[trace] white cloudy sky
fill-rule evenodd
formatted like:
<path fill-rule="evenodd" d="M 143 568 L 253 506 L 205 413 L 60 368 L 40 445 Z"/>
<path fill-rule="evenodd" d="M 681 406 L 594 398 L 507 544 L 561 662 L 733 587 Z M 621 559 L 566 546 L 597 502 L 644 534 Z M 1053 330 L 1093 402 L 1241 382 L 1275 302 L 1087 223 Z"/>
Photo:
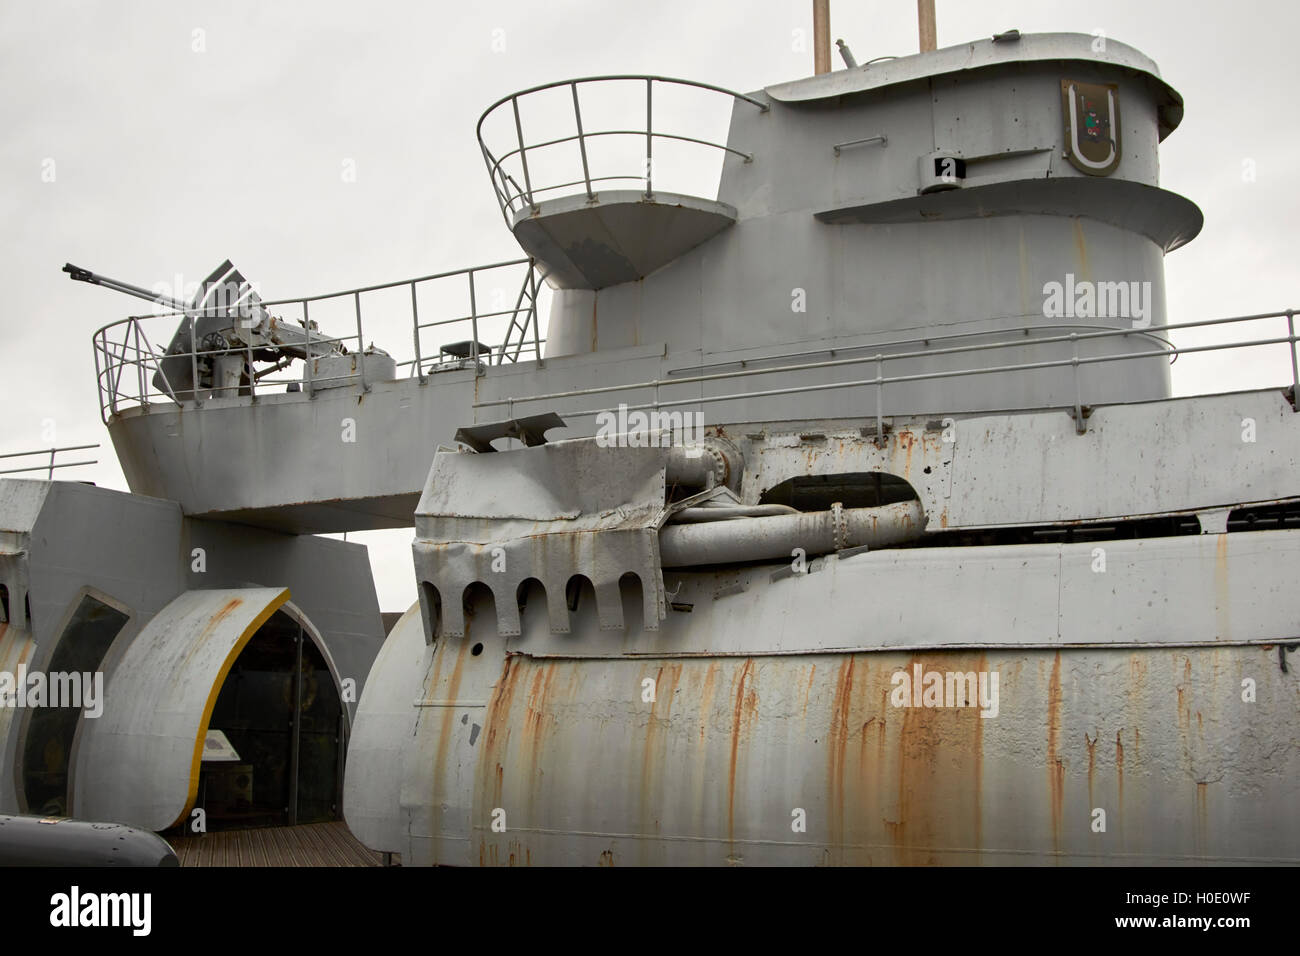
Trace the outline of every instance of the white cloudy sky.
<path fill-rule="evenodd" d="M 125 297 L 70 282 L 59 270 L 66 261 L 145 286 L 199 278 L 228 256 L 271 297 L 312 294 L 512 258 L 519 253 L 496 208 L 472 130 L 481 110 L 503 94 L 551 80 L 605 73 L 655 73 L 750 90 L 811 73 L 811 54 L 792 50 L 793 30 L 811 30 L 811 0 L 661 0 L 653 4 L 567 0 L 454 3 L 120 0 L 110 3 L 4 0 L 0 10 L 0 218 L 4 231 L 0 270 L 6 302 L 0 313 L 0 453 L 46 446 L 42 422 L 54 420 L 58 444 L 104 443 L 99 464 L 76 475 L 109 487 L 126 488 L 97 413 L 91 333 L 139 308 Z M 1294 0 L 1089 0 L 937 0 L 940 47 L 1015 27 L 1025 32 L 1100 30 L 1149 54 L 1188 103 L 1185 123 L 1162 147 L 1162 185 L 1198 202 L 1207 221 L 1200 239 L 1167 260 L 1171 321 L 1271 311 L 1299 304 L 1291 229 L 1299 217 L 1294 44 L 1300 13 Z M 846 39 L 859 60 L 916 51 L 915 2 L 832 0 L 832 36 Z M 1175 387 L 1182 393 L 1283 384 L 1291 372 L 1284 352 L 1253 358 L 1183 360 L 1175 366 Z M 382 607 L 402 610 L 415 595 L 406 532 L 353 536 L 371 543 Z M 339 170 L 350 159 L 356 182 L 344 182 Z M 1247 159 L 1257 172 L 1253 183 L 1242 177 Z"/>

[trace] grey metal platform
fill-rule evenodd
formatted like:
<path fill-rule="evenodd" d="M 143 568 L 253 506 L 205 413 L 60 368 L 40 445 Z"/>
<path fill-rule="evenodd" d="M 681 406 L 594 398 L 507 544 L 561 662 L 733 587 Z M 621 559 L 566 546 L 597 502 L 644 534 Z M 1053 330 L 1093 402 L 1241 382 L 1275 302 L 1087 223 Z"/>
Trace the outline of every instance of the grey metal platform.
<path fill-rule="evenodd" d="M 736 221 L 737 211 L 728 204 L 696 197 L 659 192 L 650 197 L 636 191 L 605 191 L 589 199 L 581 195 L 543 201 L 534 208 L 526 208 L 514 219 L 514 234 L 521 246 L 548 269 L 550 281 L 559 288 L 599 289 L 641 279 L 726 229 Z"/>

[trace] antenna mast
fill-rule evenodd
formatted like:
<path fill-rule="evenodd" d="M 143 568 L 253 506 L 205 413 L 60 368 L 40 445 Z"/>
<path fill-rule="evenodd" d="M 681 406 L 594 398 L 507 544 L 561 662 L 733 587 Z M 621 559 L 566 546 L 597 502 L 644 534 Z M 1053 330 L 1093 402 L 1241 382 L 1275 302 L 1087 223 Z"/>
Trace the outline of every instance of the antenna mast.
<path fill-rule="evenodd" d="M 813 19 L 815 74 L 820 75 L 831 71 L 829 0 L 813 0 Z"/>
<path fill-rule="evenodd" d="M 933 51 L 937 49 L 937 39 L 935 5 L 934 0 L 917 0 L 918 14 L 919 44 L 921 53 Z"/>
<path fill-rule="evenodd" d="M 830 19 L 829 0 L 813 0 L 814 66 L 815 75 L 831 72 L 830 29 Z M 935 0 L 917 0 L 919 47 L 921 53 L 935 51 L 937 47 L 937 32 L 935 6 Z"/>

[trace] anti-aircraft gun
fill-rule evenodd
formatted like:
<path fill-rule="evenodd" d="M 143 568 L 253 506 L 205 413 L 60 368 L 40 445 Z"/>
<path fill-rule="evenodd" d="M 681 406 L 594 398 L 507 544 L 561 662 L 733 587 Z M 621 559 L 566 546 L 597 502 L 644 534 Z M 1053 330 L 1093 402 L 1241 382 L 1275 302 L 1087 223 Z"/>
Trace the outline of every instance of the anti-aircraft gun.
<path fill-rule="evenodd" d="M 183 316 L 153 376 L 153 387 L 179 402 L 209 395 L 248 395 L 253 379 L 288 366 L 294 358 L 308 361 L 346 354 L 346 349 L 334 339 L 320 335 L 314 322 L 308 327 L 270 315 L 252 286 L 227 259 L 202 282 L 192 302 L 186 302 L 68 264 L 62 268 L 71 278 L 136 296 Z M 258 372 L 250 366 L 258 362 L 271 363 L 271 367 Z"/>

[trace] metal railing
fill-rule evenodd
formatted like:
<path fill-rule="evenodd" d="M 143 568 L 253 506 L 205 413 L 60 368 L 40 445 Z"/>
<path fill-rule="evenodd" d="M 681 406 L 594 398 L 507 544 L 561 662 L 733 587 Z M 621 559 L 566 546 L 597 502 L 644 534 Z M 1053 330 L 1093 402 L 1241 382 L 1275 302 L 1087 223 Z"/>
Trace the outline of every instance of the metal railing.
<path fill-rule="evenodd" d="M 1284 311 L 1163 325 L 1151 329 L 1119 328 L 1028 338 L 1033 328 L 1021 329 L 1014 337 L 997 341 L 931 348 L 932 343 L 945 343 L 978 335 L 993 335 L 997 332 L 967 332 L 908 339 L 890 343 L 821 350 L 827 352 L 876 349 L 869 355 L 693 375 L 473 402 L 474 409 L 506 407 L 511 418 L 519 404 L 652 389 L 654 401 L 586 409 L 553 409 L 566 418 L 582 418 L 624 411 L 650 410 L 854 388 L 875 387 L 876 438 L 883 439 L 886 413 L 885 390 L 886 385 L 991 374 L 1012 374 L 1044 369 L 1071 368 L 1074 394 L 1073 411 L 1078 433 L 1087 431 L 1080 377 L 1080 367 L 1141 359 L 1169 358 L 1172 363 L 1179 355 L 1282 345 L 1289 346 L 1293 395 L 1300 402 L 1300 362 L 1297 357 L 1294 308 Z M 776 388 L 660 400 L 660 389 L 698 383 L 723 382 L 757 376 L 857 366 L 875 364 L 875 374 L 872 378 L 812 383 Z M 1070 358 L 952 369 L 886 376 L 885 363 L 1069 342 Z M 1272 319 L 1286 319 L 1286 336 L 1195 346 L 1176 346 L 1164 338 L 1171 332 Z M 1109 355 L 1080 356 L 1079 345 L 1084 342 L 1129 337 L 1151 338 L 1162 343 L 1160 348 Z M 885 353 L 882 349 L 920 341 L 926 348 Z M 902 407 L 889 414 L 909 414 Z"/>
<path fill-rule="evenodd" d="M 46 449 L 38 449 L 31 451 L 0 454 L 0 459 L 34 458 L 38 456 L 49 459 L 43 463 L 25 467 L 0 469 L 0 475 L 45 471 L 48 478 L 52 480 L 55 469 L 97 464 L 97 460 L 88 460 L 65 462 L 56 462 L 56 455 L 63 452 L 80 451 L 100 448 L 99 444 L 92 444 L 73 446 L 53 447 Z"/>
<path fill-rule="evenodd" d="M 412 357 L 394 361 L 399 376 L 426 380 L 431 373 L 468 367 L 483 375 L 490 366 L 542 358 L 538 310 L 545 277 L 532 258 L 523 258 L 321 295 L 262 302 L 268 318 L 260 326 L 232 312 L 227 315 L 173 311 L 133 316 L 104 326 L 93 335 L 99 398 L 103 422 L 124 409 L 158 403 L 198 405 L 209 398 L 242 396 L 254 399 L 272 385 L 314 394 L 317 389 L 356 383 L 367 391 L 379 374 L 374 366 L 383 356 L 368 349 L 365 316 L 371 316 L 371 342 L 394 346 L 373 332 L 378 326 L 410 342 Z M 332 305 L 354 329 L 339 337 L 322 334 L 317 318 Z M 421 296 L 468 300 L 468 311 L 456 307 L 449 318 L 421 302 Z M 237 379 L 229 384 L 218 381 L 216 362 L 225 356 L 240 359 Z M 409 288 L 396 310 L 406 314 L 395 321 L 393 298 L 381 309 L 363 309 L 363 303 Z M 340 355 L 353 359 L 341 375 L 321 372 L 321 359 Z M 266 327 L 293 334 L 281 338 L 293 344 L 277 344 L 264 340 Z M 301 376 L 272 378 L 297 363 L 301 363 Z M 452 355 L 445 348 L 467 334 L 470 338 Z M 220 332 L 200 332 L 214 323 L 224 324 Z M 482 339 L 499 336 L 495 344 L 484 345 Z M 496 285 L 486 297 L 482 283 Z M 261 331 L 264 338 L 255 342 L 253 333 Z M 244 335 L 242 345 L 228 341 Z M 170 335 L 173 345 L 160 348 Z"/>
<path fill-rule="evenodd" d="M 576 195 L 580 186 L 589 200 L 595 200 L 593 184 L 618 181 L 644 183 L 644 194 L 648 199 L 654 195 L 654 145 L 656 140 L 670 140 L 738 156 L 747 163 L 753 161 L 753 155 L 729 146 L 676 131 L 656 130 L 654 119 L 654 92 L 656 84 L 695 89 L 718 94 L 751 104 L 763 112 L 768 112 L 768 105 L 760 100 L 706 83 L 648 75 L 608 75 L 553 82 L 514 93 L 495 102 L 479 118 L 476 133 L 502 214 L 508 226 L 513 226 L 513 217 L 525 209 L 537 209 L 537 195 L 569 189 Z M 644 124 L 637 128 L 585 129 L 579 93 L 580 85 L 633 83 L 644 86 Z M 574 133 L 531 143 L 525 141 L 519 101 L 526 97 L 567 86 L 571 93 Z M 594 170 L 588 142 L 599 137 L 633 138 L 645 144 L 639 170 L 628 171 L 614 164 L 609 170 L 599 167 Z M 537 181 L 536 156 L 530 167 L 530 155 L 549 148 L 576 142 L 581 165 L 581 178 L 571 178 L 563 182 Z M 506 106 L 511 109 L 515 146 L 496 158 L 484 140 L 484 124 L 492 114 Z M 639 94 L 633 108 L 640 110 Z M 569 177 L 577 175 L 575 167 Z"/>

